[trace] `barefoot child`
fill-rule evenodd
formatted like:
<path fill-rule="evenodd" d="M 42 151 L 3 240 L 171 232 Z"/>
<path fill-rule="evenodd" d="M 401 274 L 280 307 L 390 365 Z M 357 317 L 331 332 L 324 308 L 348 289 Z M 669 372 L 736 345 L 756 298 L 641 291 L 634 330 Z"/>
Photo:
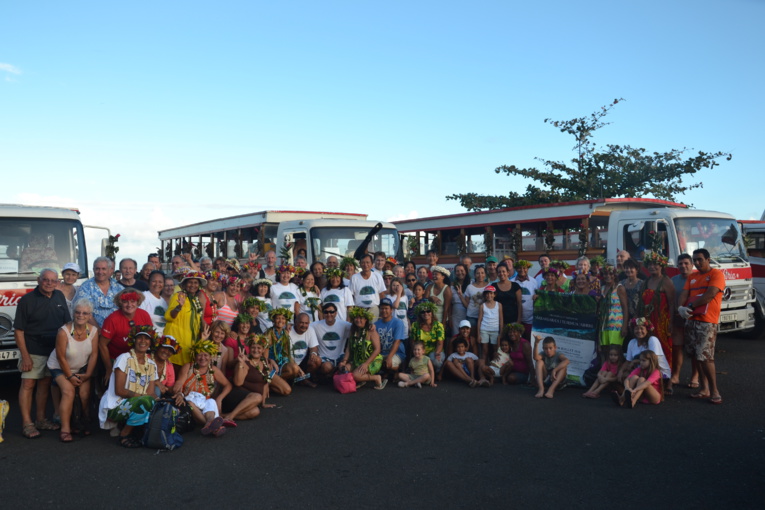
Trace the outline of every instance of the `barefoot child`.
<path fill-rule="evenodd" d="M 624 391 L 622 394 L 614 393 L 615 400 L 619 405 L 633 408 L 639 400 L 647 404 L 657 404 L 661 403 L 663 399 L 662 380 L 662 375 L 659 369 L 659 359 L 657 355 L 650 350 L 643 350 L 639 356 L 639 366 L 632 371 L 624 383 Z M 645 398 L 640 400 L 641 395 Z"/>
<path fill-rule="evenodd" d="M 513 368 L 513 364 L 510 357 L 510 341 L 504 334 L 499 343 L 499 349 L 488 365 L 482 358 L 479 362 L 478 371 L 481 377 L 477 384 L 483 387 L 487 387 L 492 386 L 496 377 L 504 379 Z"/>
<path fill-rule="evenodd" d="M 468 343 L 463 337 L 458 337 L 453 343 L 456 352 L 449 355 L 446 361 L 445 366 L 447 373 L 463 381 L 472 388 L 476 386 L 477 382 L 475 378 L 476 370 L 476 362 L 479 358 L 473 353 L 467 351 Z"/>
<path fill-rule="evenodd" d="M 624 360 L 622 352 L 622 347 L 617 345 L 613 345 L 609 348 L 607 360 L 603 364 L 598 374 L 597 379 L 590 389 L 581 396 L 585 398 L 599 398 L 601 392 L 611 384 L 617 381 L 617 374 Z"/>
<path fill-rule="evenodd" d="M 413 356 L 409 363 L 409 368 L 412 373 L 398 373 L 399 382 L 398 386 L 404 388 L 411 386 L 415 386 L 420 389 L 423 383 L 429 383 L 432 387 L 436 387 L 435 376 L 435 371 L 432 362 L 428 356 L 425 356 L 425 346 L 423 342 L 418 341 L 413 344 Z"/>
<path fill-rule="evenodd" d="M 497 345 L 499 334 L 503 327 L 503 312 L 502 305 L 495 300 L 496 290 L 494 286 L 489 285 L 484 288 L 483 294 L 484 302 L 480 308 L 476 331 L 476 338 L 480 339 L 481 349 L 481 358 L 488 363 L 490 347 Z"/>
<path fill-rule="evenodd" d="M 540 398 L 544 397 L 552 399 L 556 389 L 566 387 L 567 367 L 570 361 L 563 354 L 557 352 L 557 346 L 554 338 L 550 336 L 543 339 L 539 335 L 535 335 L 534 356 L 536 363 L 536 371 L 538 391 L 535 397 Z M 542 351 L 537 350 L 541 341 L 542 343 Z M 545 383 L 550 384 L 548 389 L 545 393 Z"/>

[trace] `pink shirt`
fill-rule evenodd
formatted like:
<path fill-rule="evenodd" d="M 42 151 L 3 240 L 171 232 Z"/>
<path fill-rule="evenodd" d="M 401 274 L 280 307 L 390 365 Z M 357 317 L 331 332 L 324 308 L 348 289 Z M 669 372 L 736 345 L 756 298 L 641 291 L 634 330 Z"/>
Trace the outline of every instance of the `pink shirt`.
<path fill-rule="evenodd" d="M 614 373 L 612 374 L 616 376 L 618 373 L 619 365 L 617 364 L 613 364 L 607 361 L 602 366 L 600 370 L 601 371 Z"/>
<path fill-rule="evenodd" d="M 661 395 L 661 387 L 660 382 L 661 374 L 659 370 L 654 370 L 654 372 L 650 374 L 647 380 L 654 388 Z M 636 376 L 640 376 L 641 369 L 637 366 L 629 375 L 629 377 Z"/>

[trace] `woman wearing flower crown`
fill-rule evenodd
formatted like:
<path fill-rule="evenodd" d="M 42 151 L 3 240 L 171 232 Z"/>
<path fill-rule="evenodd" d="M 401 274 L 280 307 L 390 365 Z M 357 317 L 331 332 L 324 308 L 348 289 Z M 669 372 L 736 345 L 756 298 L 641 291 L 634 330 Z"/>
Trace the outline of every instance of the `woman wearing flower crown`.
<path fill-rule="evenodd" d="M 360 307 L 352 307 L 349 311 L 349 316 L 351 320 L 351 326 L 350 335 L 346 349 L 345 360 L 350 362 L 353 376 L 358 388 L 370 380 L 375 383 L 374 389 L 382 390 L 387 384 L 387 379 L 383 379 L 378 373 L 382 366 L 383 358 L 381 352 L 379 336 L 372 321 L 373 315 L 368 309 Z"/>
<path fill-rule="evenodd" d="M 318 320 L 322 320 L 320 291 L 316 283 L 315 276 L 310 272 L 306 272 L 299 287 L 301 304 L 298 313 L 306 313 L 312 322 Z"/>
<path fill-rule="evenodd" d="M 120 445 L 127 448 L 141 447 L 142 443 L 131 436 L 133 427 L 145 425 L 148 421 L 154 404 L 155 385 L 157 377 L 157 366 L 148 354 L 156 335 L 152 327 L 133 327 L 128 335 L 127 344 L 130 350 L 116 358 L 111 374 L 108 387 L 100 402 L 99 409 L 99 420 L 101 427 L 106 430 L 116 429 L 121 423 L 123 427 L 118 437 Z"/>
<path fill-rule="evenodd" d="M 629 336 L 629 315 L 628 300 L 626 292 L 622 285 L 616 281 L 617 271 L 613 265 L 605 265 L 602 269 L 603 282 L 600 290 L 601 298 L 598 304 L 599 319 L 598 323 L 599 331 L 599 340 L 597 349 L 603 362 L 607 361 L 610 346 L 615 345 L 621 349 L 624 343 L 624 339 Z"/>
<path fill-rule="evenodd" d="M 226 432 L 224 420 L 220 415 L 223 405 L 223 401 L 232 389 L 232 385 L 220 370 L 216 369 L 212 364 L 212 356 L 218 352 L 218 346 L 208 340 L 199 340 L 193 344 L 189 357 L 193 359 L 193 363 L 189 363 L 183 366 L 173 389 L 176 405 L 180 407 L 187 403 L 190 404 L 192 415 L 197 422 L 204 425 L 200 433 L 204 435 L 212 435 L 218 437 Z"/>
<path fill-rule="evenodd" d="M 146 311 L 139 308 L 145 298 L 144 294 L 131 286 L 118 292 L 114 297 L 114 304 L 118 308 L 105 319 L 100 333 L 99 344 L 99 353 L 104 366 L 107 379 L 112 371 L 112 362 L 120 355 L 129 351 L 126 340 L 132 327 L 137 326 L 153 326 L 151 317 Z"/>
<path fill-rule="evenodd" d="M 440 372 L 442 366 L 446 358 L 444 350 L 445 332 L 444 325 L 435 320 L 435 311 L 436 305 L 428 300 L 416 305 L 415 314 L 417 321 L 412 324 L 410 334 L 410 343 L 418 342 L 423 342 L 425 349 L 425 354 L 429 356 L 432 361 L 435 368 L 436 372 Z"/>
<path fill-rule="evenodd" d="M 204 324 L 211 325 L 213 316 L 210 298 L 202 288 L 207 282 L 202 273 L 195 271 L 190 271 L 185 273 L 180 283 L 181 290 L 173 295 L 168 306 L 168 310 L 165 315 L 167 322 L 164 333 L 175 338 L 179 346 L 179 351 L 169 359 L 174 365 L 181 366 L 191 362 L 192 345 L 199 338 Z"/>
<path fill-rule="evenodd" d="M 293 315 L 288 308 L 277 308 L 269 312 L 269 317 L 273 324 L 272 328 L 267 331 L 264 336 L 266 342 L 267 356 L 271 361 L 275 373 L 271 374 L 269 383 L 271 390 L 278 394 L 287 396 L 291 393 L 291 388 L 285 379 L 290 380 L 297 376 L 299 370 L 293 359 L 291 348 L 290 336 L 286 325 L 292 321 Z"/>
<path fill-rule="evenodd" d="M 277 268 L 278 276 L 278 283 L 271 285 L 272 306 L 274 309 L 279 308 L 287 308 L 295 314 L 299 312 L 299 308 L 301 303 L 299 287 L 289 281 L 296 275 L 296 269 L 293 265 L 283 264 Z"/>
<path fill-rule="evenodd" d="M 239 314 L 241 298 L 240 294 L 242 287 L 242 280 L 237 276 L 227 276 L 220 279 L 224 291 L 215 293 L 214 298 L 217 305 L 217 320 L 221 320 L 232 326 L 235 317 Z"/>
<path fill-rule="evenodd" d="M 654 327 L 654 334 L 659 340 L 668 363 L 672 367 L 672 351 L 673 343 L 672 339 L 674 303 L 676 299 L 674 285 L 664 272 L 667 265 L 668 259 L 655 252 L 651 252 L 644 255 L 643 262 L 650 275 L 647 281 L 641 297 L 644 315 L 649 318 Z M 666 393 L 671 395 L 673 391 L 672 385 L 669 381 L 665 389 Z"/>
<path fill-rule="evenodd" d="M 350 289 L 344 282 L 344 274 L 342 269 L 338 268 L 328 268 L 325 272 L 327 283 L 324 289 L 321 290 L 320 297 L 322 303 L 331 303 L 335 305 L 337 309 L 338 318 L 343 321 L 347 321 L 347 314 L 348 308 L 354 305 L 353 295 Z"/>

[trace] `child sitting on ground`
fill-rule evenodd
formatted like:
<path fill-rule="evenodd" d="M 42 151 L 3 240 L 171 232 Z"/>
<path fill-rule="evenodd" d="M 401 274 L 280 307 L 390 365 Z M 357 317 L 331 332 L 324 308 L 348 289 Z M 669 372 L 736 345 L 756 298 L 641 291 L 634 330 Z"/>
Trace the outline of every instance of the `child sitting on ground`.
<path fill-rule="evenodd" d="M 632 371 L 624 383 L 624 392 L 620 394 L 616 392 L 613 393 L 614 400 L 618 405 L 632 408 L 640 401 L 647 404 L 657 404 L 661 403 L 663 399 L 662 382 L 662 375 L 659 368 L 659 358 L 652 350 L 643 350 L 639 356 L 639 366 Z M 640 400 L 641 395 L 645 397 Z"/>
<path fill-rule="evenodd" d="M 456 352 L 449 355 L 446 361 L 445 366 L 447 373 L 452 375 L 468 384 L 472 388 L 478 384 L 475 378 L 476 370 L 476 362 L 479 358 L 473 353 L 467 351 L 468 343 L 463 337 L 458 337 L 453 341 L 453 345 Z"/>
<path fill-rule="evenodd" d="M 611 384 L 617 381 L 617 376 L 619 369 L 624 361 L 622 347 L 617 345 L 612 345 L 609 350 L 607 359 L 601 367 L 596 380 L 588 391 L 583 393 L 582 397 L 587 398 L 599 398 L 601 392 Z"/>
<path fill-rule="evenodd" d="M 552 399 L 557 388 L 564 388 L 566 384 L 567 368 L 569 361 L 564 354 L 557 352 L 557 346 L 554 338 L 550 336 L 543 339 L 539 335 L 535 335 L 534 353 L 534 357 L 536 364 L 536 371 L 538 391 L 535 397 L 540 398 L 544 397 Z M 542 352 L 538 349 L 540 341 L 542 344 Z M 549 387 L 545 393 L 545 384 L 549 384 Z"/>
<path fill-rule="evenodd" d="M 412 348 L 413 355 L 409 363 L 409 369 L 412 373 L 398 373 L 399 382 L 398 386 L 404 388 L 411 386 L 415 386 L 420 389 L 423 383 L 429 383 L 432 387 L 436 387 L 435 376 L 435 371 L 432 362 L 429 357 L 425 355 L 425 344 L 421 341 L 415 341 Z"/>
<path fill-rule="evenodd" d="M 478 383 L 483 387 L 488 387 L 493 385 L 495 378 L 499 377 L 504 379 L 508 373 L 512 370 L 513 366 L 510 356 L 510 342 L 508 338 L 503 335 L 499 342 L 499 349 L 493 358 L 491 362 L 487 364 L 482 358 L 479 362 L 478 371 L 481 377 Z"/>

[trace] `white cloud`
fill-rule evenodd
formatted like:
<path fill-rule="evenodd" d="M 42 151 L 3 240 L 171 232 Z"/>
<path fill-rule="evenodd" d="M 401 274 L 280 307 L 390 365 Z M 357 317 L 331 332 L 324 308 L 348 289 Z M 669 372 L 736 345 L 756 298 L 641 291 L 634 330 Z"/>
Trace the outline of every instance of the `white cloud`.
<path fill-rule="evenodd" d="M 18 75 L 22 74 L 21 70 L 15 66 L 14 66 L 10 64 L 0 62 L 0 71 L 4 71 L 13 74 Z"/>
<path fill-rule="evenodd" d="M 415 210 L 413 210 L 407 213 L 402 213 L 388 218 L 386 221 L 391 222 L 408 219 L 414 219 L 419 217 L 419 213 Z"/>

